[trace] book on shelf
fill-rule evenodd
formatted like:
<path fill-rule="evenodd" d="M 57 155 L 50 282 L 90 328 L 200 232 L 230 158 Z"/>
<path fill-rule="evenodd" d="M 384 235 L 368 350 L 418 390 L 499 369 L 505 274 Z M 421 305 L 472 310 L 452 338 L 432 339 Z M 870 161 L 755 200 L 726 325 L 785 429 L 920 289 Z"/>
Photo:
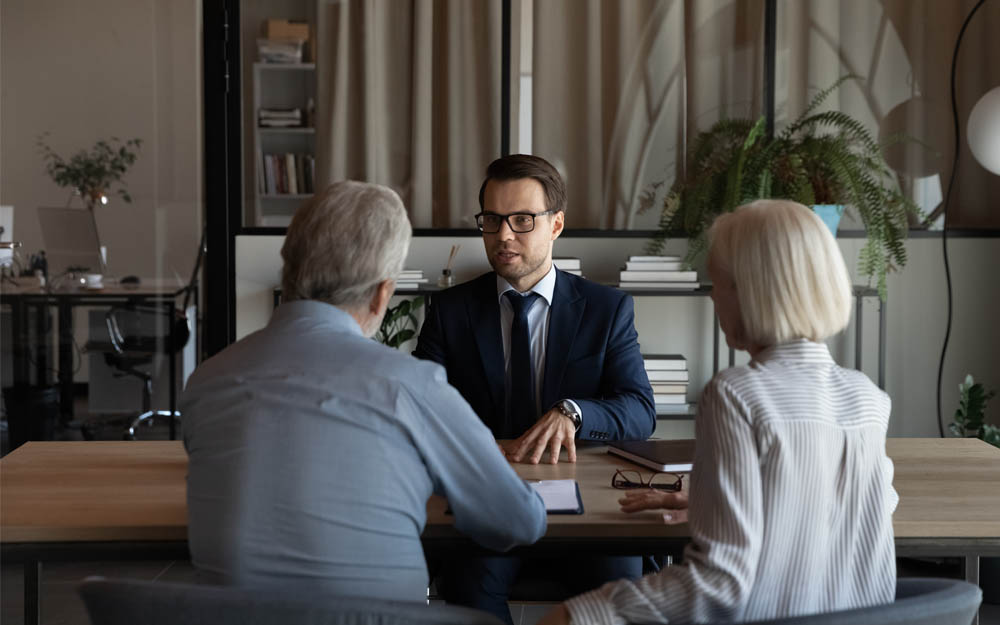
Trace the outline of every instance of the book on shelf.
<path fill-rule="evenodd" d="M 297 120 L 271 119 L 262 119 L 259 123 L 259 127 L 264 128 L 289 128 L 302 127 L 301 121 Z"/>
<path fill-rule="evenodd" d="M 401 279 L 406 278 L 423 278 L 423 271 L 419 269 L 415 270 L 407 269 L 401 270 L 400 277 Z"/>
<path fill-rule="evenodd" d="M 678 393 L 687 395 L 686 394 L 688 386 L 686 383 L 651 383 L 651 385 L 654 395 L 659 394 L 674 394 Z"/>
<path fill-rule="evenodd" d="M 259 119 L 284 119 L 301 120 L 302 113 L 300 108 L 259 108 Z"/>
<path fill-rule="evenodd" d="M 631 281 L 642 282 L 655 282 L 659 281 L 670 282 L 697 282 L 697 271 L 668 271 L 622 270 L 620 273 L 620 279 L 623 284 Z"/>
<path fill-rule="evenodd" d="M 285 171 L 288 178 L 287 189 L 290 194 L 298 194 L 299 192 L 298 188 L 294 154 L 288 153 L 284 154 L 285 160 Z"/>
<path fill-rule="evenodd" d="M 582 277 L 582 271 L 580 270 L 562 270 L 563 272 Z"/>
<path fill-rule="evenodd" d="M 687 415 L 694 414 L 696 410 L 694 404 L 688 403 L 681 404 L 655 404 L 655 414 L 664 416 L 673 415 Z"/>
<path fill-rule="evenodd" d="M 694 439 L 668 440 L 654 440 L 641 441 L 614 441 L 608 443 L 608 453 L 619 456 L 652 469 L 665 472 L 690 472 L 692 468 L 694 459 L 695 443 Z"/>
<path fill-rule="evenodd" d="M 651 271 L 679 271 L 683 270 L 683 261 L 627 261 L 625 269 L 628 270 Z"/>
<path fill-rule="evenodd" d="M 686 370 L 647 370 L 646 372 L 650 382 L 687 382 L 689 378 L 688 371 Z"/>
<path fill-rule="evenodd" d="M 411 289 L 418 289 L 422 285 L 427 283 L 429 281 L 426 279 L 422 279 L 418 280 L 412 280 L 400 281 L 396 283 L 396 290 Z"/>
<path fill-rule="evenodd" d="M 700 286 L 698 282 L 628 282 L 619 282 L 619 288 L 627 289 L 646 290 L 696 290 Z"/>
<path fill-rule="evenodd" d="M 654 369 L 659 370 L 683 370 L 687 369 L 685 356 L 677 354 L 648 354 L 643 356 L 644 367 L 648 370 Z"/>
<path fill-rule="evenodd" d="M 680 256 L 672 255 L 657 255 L 653 256 L 645 255 L 633 255 L 628 258 L 628 262 L 678 262 L 682 260 Z"/>
<path fill-rule="evenodd" d="M 654 404 L 658 405 L 671 404 L 686 404 L 686 394 L 682 393 L 678 394 L 658 394 L 654 393 Z"/>
<path fill-rule="evenodd" d="M 553 257 L 552 262 L 557 268 L 564 271 L 575 270 L 581 270 L 581 262 L 579 258 L 571 257 Z"/>

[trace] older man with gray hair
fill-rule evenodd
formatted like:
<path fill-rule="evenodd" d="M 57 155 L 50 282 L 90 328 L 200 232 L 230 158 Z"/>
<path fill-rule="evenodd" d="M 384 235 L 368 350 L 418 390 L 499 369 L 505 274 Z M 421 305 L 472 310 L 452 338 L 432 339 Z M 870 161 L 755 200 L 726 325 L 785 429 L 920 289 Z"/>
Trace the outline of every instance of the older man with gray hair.
<path fill-rule="evenodd" d="M 284 301 L 265 328 L 244 338 L 202 364 L 191 377 L 181 401 L 184 418 L 184 439 L 190 462 L 188 478 L 189 541 L 193 563 L 211 579 L 249 587 L 284 587 L 382 599 L 425 600 L 428 575 L 420 540 L 427 498 L 433 493 L 447 496 L 458 528 L 489 549 L 503 550 L 539 539 L 547 527 L 542 500 L 512 470 L 487 429 L 457 391 L 447 384 L 444 369 L 369 340 L 380 324 L 408 251 L 411 229 L 401 200 L 391 189 L 371 184 L 341 181 L 313 197 L 295 213 L 282 249 Z"/>

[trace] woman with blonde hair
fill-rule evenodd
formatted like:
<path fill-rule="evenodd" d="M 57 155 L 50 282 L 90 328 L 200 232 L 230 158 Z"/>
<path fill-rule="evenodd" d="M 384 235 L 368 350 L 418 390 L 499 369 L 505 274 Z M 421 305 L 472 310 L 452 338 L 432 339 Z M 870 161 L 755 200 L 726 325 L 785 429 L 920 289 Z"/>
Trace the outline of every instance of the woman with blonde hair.
<path fill-rule="evenodd" d="M 891 515 L 899 498 L 892 487 L 893 467 L 884 450 L 891 400 L 862 373 L 837 366 L 823 341 L 846 327 L 850 318 L 852 293 L 844 260 L 831 233 L 811 210 L 791 201 L 759 200 L 718 218 L 711 229 L 707 270 L 713 284 L 712 298 L 729 346 L 750 353 L 750 364 L 720 371 L 702 391 L 696 422 L 696 453 L 689 494 L 638 489 L 619 501 L 626 512 L 666 507 L 665 522 L 689 522 L 692 540 L 684 552 L 684 563 L 640 579 L 616 581 L 571 599 L 551 613 L 542 623 L 582 623 L 750 621 L 850 609 L 891 602 L 894 598 L 896 571 Z"/>

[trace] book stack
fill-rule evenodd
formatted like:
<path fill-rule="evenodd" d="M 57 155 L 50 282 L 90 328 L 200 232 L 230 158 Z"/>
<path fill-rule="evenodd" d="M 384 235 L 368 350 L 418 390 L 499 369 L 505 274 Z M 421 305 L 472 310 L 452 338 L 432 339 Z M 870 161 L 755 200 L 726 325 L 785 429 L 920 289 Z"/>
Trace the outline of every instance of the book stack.
<path fill-rule="evenodd" d="M 553 258 L 552 260 L 557 269 L 579 276 L 582 276 L 581 265 L 580 258 L 571 257 Z"/>
<path fill-rule="evenodd" d="M 686 364 L 686 360 L 682 355 L 668 354 L 643 355 L 644 366 L 652 388 L 656 410 L 657 414 L 683 414 L 689 412 L 690 407 L 687 401 L 687 395 L 689 376 Z"/>
<path fill-rule="evenodd" d="M 630 289 L 662 289 L 693 290 L 699 287 L 696 271 L 683 271 L 680 256 L 630 256 L 625 267 L 620 273 L 620 287 Z"/>
<path fill-rule="evenodd" d="M 418 269 L 404 269 L 398 278 L 396 284 L 396 289 L 416 289 L 420 287 L 420 285 L 427 283 L 428 279 L 423 276 L 422 270 Z"/>
<path fill-rule="evenodd" d="M 298 154 L 287 153 L 283 154 L 262 154 L 260 165 L 262 175 L 258 176 L 260 193 L 269 195 L 286 194 L 312 194 L 314 190 L 315 166 L 315 157 L 310 154 Z"/>
<path fill-rule="evenodd" d="M 283 109 L 271 108 L 261 108 L 259 111 L 259 126 L 263 128 L 278 128 L 299 127 L 303 126 L 302 110 L 298 108 Z"/>

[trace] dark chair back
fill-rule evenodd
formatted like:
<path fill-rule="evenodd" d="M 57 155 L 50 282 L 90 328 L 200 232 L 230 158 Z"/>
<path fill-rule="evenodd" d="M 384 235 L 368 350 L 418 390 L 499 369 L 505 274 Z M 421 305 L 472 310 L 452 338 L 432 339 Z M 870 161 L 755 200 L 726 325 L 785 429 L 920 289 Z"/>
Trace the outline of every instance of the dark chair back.
<path fill-rule="evenodd" d="M 177 584 L 126 580 L 108 580 L 101 578 L 88 578 L 78 587 L 93 625 L 294 625 L 429 625 L 434 624 L 501 625 L 501 621 L 488 614 L 465 608 L 420 603 L 272 591 L 218 586 Z"/>
<path fill-rule="evenodd" d="M 865 608 L 788 618 L 749 622 L 744 625 L 867 625 L 871 624 L 888 625 L 970 625 L 981 603 L 982 593 L 979 587 L 962 580 L 931 578 L 902 578 L 897 580 L 896 599 L 893 603 Z"/>

